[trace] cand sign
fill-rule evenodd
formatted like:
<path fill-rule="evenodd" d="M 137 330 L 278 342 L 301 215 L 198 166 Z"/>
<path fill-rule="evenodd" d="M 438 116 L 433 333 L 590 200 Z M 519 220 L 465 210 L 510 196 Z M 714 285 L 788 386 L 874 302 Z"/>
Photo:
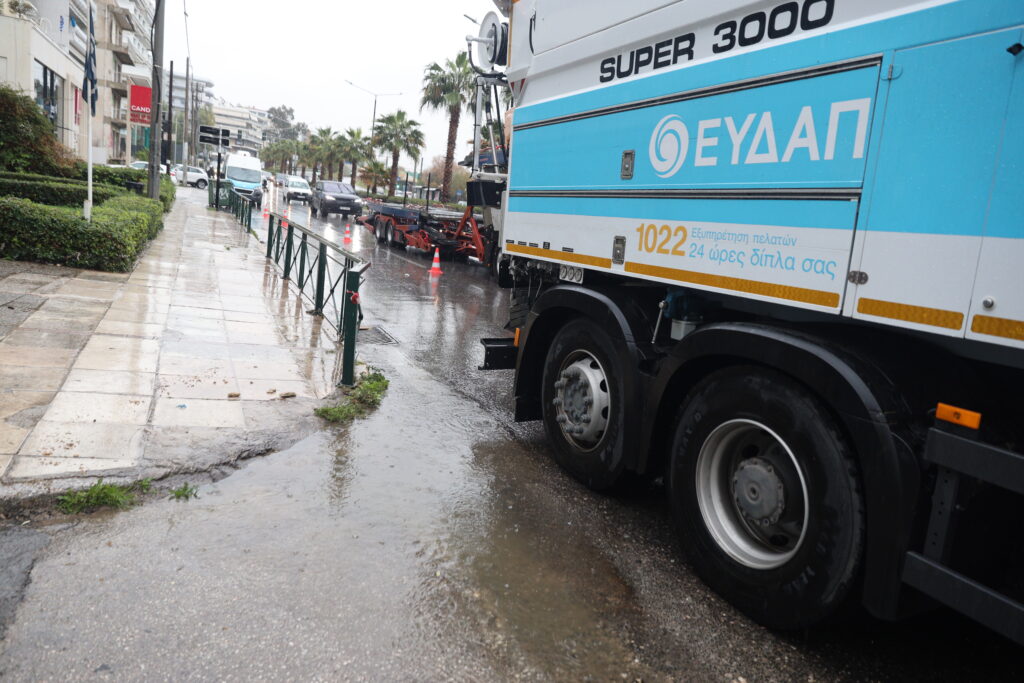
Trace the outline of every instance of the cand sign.
<path fill-rule="evenodd" d="M 130 120 L 132 123 L 151 124 L 151 114 L 152 88 L 143 86 L 130 85 Z"/>

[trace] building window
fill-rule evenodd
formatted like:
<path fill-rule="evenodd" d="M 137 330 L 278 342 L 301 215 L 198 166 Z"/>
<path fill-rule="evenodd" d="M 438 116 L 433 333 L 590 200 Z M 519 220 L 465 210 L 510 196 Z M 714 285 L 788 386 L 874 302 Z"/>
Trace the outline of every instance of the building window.
<path fill-rule="evenodd" d="M 63 97 L 64 79 L 57 75 L 50 69 L 38 61 L 33 61 L 33 74 L 36 102 L 54 125 L 56 129 L 62 129 L 64 124 L 63 107 Z"/>

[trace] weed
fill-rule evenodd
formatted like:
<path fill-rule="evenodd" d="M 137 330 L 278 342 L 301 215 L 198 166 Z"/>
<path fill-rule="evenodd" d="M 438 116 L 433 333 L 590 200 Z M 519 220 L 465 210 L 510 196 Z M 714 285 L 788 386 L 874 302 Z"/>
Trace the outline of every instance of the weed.
<path fill-rule="evenodd" d="M 135 483 L 134 487 L 138 489 L 142 493 L 148 493 L 152 486 L 152 478 L 145 478 Z"/>
<path fill-rule="evenodd" d="M 171 491 L 171 497 L 176 500 L 187 500 L 191 498 L 198 498 L 198 488 L 187 483 L 185 483 L 178 488 Z"/>
<path fill-rule="evenodd" d="M 134 495 L 125 487 L 109 484 L 104 484 L 102 478 L 85 491 L 75 491 L 59 496 L 57 500 L 57 504 L 60 510 L 68 514 L 76 514 L 92 511 L 102 507 L 112 507 L 118 509 L 123 509 L 131 506 L 135 501 Z"/>
<path fill-rule="evenodd" d="M 315 409 L 314 414 L 332 423 L 345 423 L 364 416 L 370 410 L 379 406 L 388 387 L 389 382 L 382 373 L 372 368 L 349 393 L 345 402 L 332 406 L 326 406 Z"/>

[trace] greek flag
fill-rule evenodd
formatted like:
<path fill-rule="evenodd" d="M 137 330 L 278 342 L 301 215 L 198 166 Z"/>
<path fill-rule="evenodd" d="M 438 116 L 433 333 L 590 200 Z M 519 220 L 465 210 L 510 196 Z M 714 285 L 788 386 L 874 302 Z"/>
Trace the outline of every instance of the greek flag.
<path fill-rule="evenodd" d="M 82 98 L 90 103 L 91 115 L 95 117 L 97 97 L 96 58 L 96 43 L 93 11 L 90 5 L 89 20 L 89 36 L 87 54 L 85 62 L 85 74 L 82 89 Z"/>

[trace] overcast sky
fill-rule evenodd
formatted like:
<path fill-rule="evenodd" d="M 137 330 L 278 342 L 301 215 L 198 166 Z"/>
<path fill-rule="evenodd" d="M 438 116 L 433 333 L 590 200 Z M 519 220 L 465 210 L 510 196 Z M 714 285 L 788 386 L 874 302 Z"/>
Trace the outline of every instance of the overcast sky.
<path fill-rule="evenodd" d="M 338 131 L 360 126 L 367 135 L 371 126 L 374 97 L 345 83 L 346 79 L 372 92 L 404 94 L 378 98 L 378 115 L 402 108 L 421 124 L 426 140 L 425 162 L 446 151 L 447 115 L 419 110 L 420 90 L 425 65 L 453 57 L 466 47 L 465 36 L 478 30 L 463 14 L 479 19 L 495 8 L 491 0 L 373 0 L 358 2 L 347 0 L 165 0 L 165 68 L 173 58 L 176 78 L 183 72 L 187 52 L 184 11 L 187 6 L 189 41 L 194 74 L 214 81 L 214 93 L 231 103 L 262 108 L 283 104 L 293 107 L 297 118 L 313 128 L 329 126 Z M 463 116 L 456 156 L 467 154 L 472 124 Z"/>

